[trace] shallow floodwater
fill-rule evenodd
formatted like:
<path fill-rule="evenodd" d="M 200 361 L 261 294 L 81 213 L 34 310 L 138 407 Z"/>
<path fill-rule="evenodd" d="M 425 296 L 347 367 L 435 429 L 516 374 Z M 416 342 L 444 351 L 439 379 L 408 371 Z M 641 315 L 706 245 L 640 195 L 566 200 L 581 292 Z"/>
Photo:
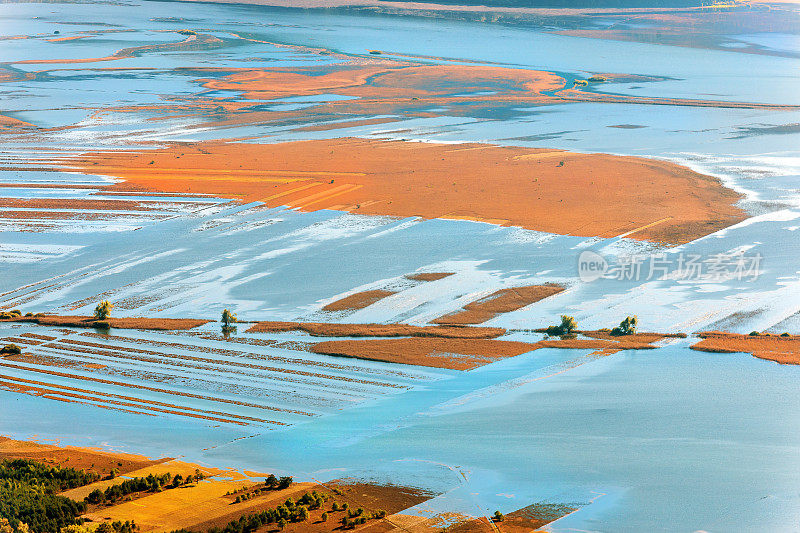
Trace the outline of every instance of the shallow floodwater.
<path fill-rule="evenodd" d="M 130 196 L 127 200 L 150 202 L 154 210 L 109 212 L 106 217 L 46 225 L 0 219 L 0 304 L 42 310 L 88 314 L 100 293 L 117 300 L 154 297 L 138 308 L 117 310 L 118 315 L 185 316 L 228 306 L 252 319 L 320 319 L 320 306 L 355 291 L 389 287 L 399 293 L 363 310 L 328 319 L 346 322 L 427 322 L 504 286 L 558 281 L 569 290 L 537 305 L 498 317 L 488 324 L 521 330 L 540 326 L 566 310 L 584 327 L 606 327 L 635 312 L 647 329 L 691 332 L 702 328 L 794 330 L 800 325 L 799 223 L 800 111 L 582 103 L 541 107 L 516 105 L 483 114 L 413 118 L 397 114 L 398 122 L 319 132 L 292 132 L 292 125 L 264 124 L 215 128 L 181 117 L 154 123 L 109 107 L 166 103 L 172 97 L 238 98 L 235 92 L 207 94 L 198 82 L 200 69 L 324 66 L 337 60 L 299 46 L 358 55 L 377 48 L 388 54 L 418 54 L 433 64 L 448 59 L 553 71 L 569 79 L 599 72 L 654 76 L 657 80 L 605 83 L 592 90 L 617 94 L 800 105 L 800 59 L 576 38 L 499 25 L 222 5 L 132 1 L 113 4 L 5 3 L 0 13 L 0 35 L 26 35 L 31 38 L 0 41 L 0 61 L 21 78 L 0 84 L 2 113 L 44 127 L 77 126 L 49 132 L 32 149 L 28 135 L 0 136 L 3 163 L 17 168 L 50 148 L 56 153 L 127 148 L 131 143 L 247 137 L 249 142 L 276 142 L 346 135 L 451 142 L 475 141 L 665 158 L 714 175 L 748 197 L 743 204 L 755 218 L 681 247 L 666 249 L 622 239 L 587 239 L 460 221 L 364 217 L 328 211 L 305 213 L 189 196 Z M 363 401 L 342 408 L 336 393 L 305 383 L 303 393 L 317 394 L 319 417 L 302 421 L 287 415 L 288 429 L 238 428 L 170 416 L 149 417 L 0 391 L 0 433 L 156 455 L 179 455 L 202 462 L 323 480 L 352 475 L 449 491 L 423 507 L 475 514 L 514 510 L 536 502 L 572 504 L 580 509 L 548 527 L 553 531 L 798 531 L 800 520 L 800 369 L 743 356 L 692 352 L 684 340 L 657 350 L 619 353 L 600 358 L 583 351 L 540 350 L 467 372 L 410 369 L 409 390 L 386 398 L 363 391 Z M 614 262 L 632 252 L 696 253 L 706 257 L 743 250 L 764 255 L 758 278 L 753 281 L 656 279 L 581 283 L 576 272 L 578 254 L 590 249 Z M 25 184 L 100 186 L 111 178 L 16 168 L 0 171 L 0 198 L 109 198 L 92 188 L 28 189 Z M 122 48 L 178 42 L 185 27 L 222 40 L 218 48 L 144 53 L 112 62 L 19 64 L 19 60 L 103 58 Z M 739 35 L 734 38 L 777 50 L 797 50 L 792 35 Z M 328 94 L 253 103 L 284 111 L 343 97 Z M 416 271 L 456 273 L 436 282 L 416 286 L 403 276 Z M 107 30 L 74 41 L 50 42 L 44 38 Z M 357 363 L 381 373 L 392 365 Z M 512 338 L 528 341 L 538 337 L 519 330 Z"/>
<path fill-rule="evenodd" d="M 323 480 L 352 475 L 452 491 L 425 507 L 445 506 L 473 514 L 477 509 L 510 511 L 537 501 L 578 505 L 581 510 L 549 526 L 551 531 L 796 531 L 800 510 L 800 400 L 790 392 L 800 376 L 800 368 L 783 367 L 744 355 L 717 355 L 689 351 L 684 344 L 654 351 L 626 352 L 599 359 L 586 358 L 577 351 L 541 350 L 410 391 L 400 401 L 388 400 L 311 421 L 286 430 L 255 434 L 240 430 L 202 428 L 199 424 L 114 413 L 2 392 L 3 432 L 81 444 L 126 443 L 125 449 L 160 455 L 180 454 L 206 463 L 294 473 L 298 478 Z M 558 375 L 554 373 L 576 361 L 582 364 Z"/>

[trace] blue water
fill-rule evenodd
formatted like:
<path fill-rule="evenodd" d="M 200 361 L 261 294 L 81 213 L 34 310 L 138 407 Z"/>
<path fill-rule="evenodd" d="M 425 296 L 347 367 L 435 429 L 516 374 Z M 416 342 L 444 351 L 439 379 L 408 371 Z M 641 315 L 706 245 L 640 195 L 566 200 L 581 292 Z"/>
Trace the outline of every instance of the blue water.
<path fill-rule="evenodd" d="M 581 510 L 550 526 L 553 531 L 798 531 L 800 522 L 800 399 L 795 393 L 800 367 L 780 366 L 748 356 L 695 353 L 682 342 L 659 350 L 621 353 L 598 359 L 582 351 L 541 350 L 466 373 L 435 371 L 442 379 L 422 384 L 401 395 L 372 401 L 278 431 L 216 427 L 177 418 L 154 418 L 0 392 L 0 433 L 121 449 L 151 455 L 182 455 L 193 461 L 320 479 L 354 475 L 453 491 L 440 505 L 449 510 L 511 511 L 536 501 L 573 504 Z M 79 124 L 78 128 L 48 133 L 37 146 L 56 149 L 123 148 L 133 141 L 190 140 L 239 136 L 270 142 L 341 135 L 337 132 L 293 132 L 290 125 L 260 124 L 228 129 L 197 129 L 190 118 L 151 123 L 123 112 L 94 114 L 96 110 L 132 104 L 162 104 L 205 92 L 197 80 L 210 75 L 201 68 L 319 67 L 339 60 L 310 50 L 242 40 L 234 36 L 361 55 L 371 49 L 444 58 L 555 71 L 569 78 L 609 72 L 657 76 L 659 81 L 606 83 L 594 90 L 642 96 L 800 104 L 800 59 L 566 37 L 500 25 L 223 5 L 133 1 L 127 4 L 2 4 L 0 35 L 30 34 L 32 39 L 0 41 L 0 59 L 21 73 L 41 71 L 35 78 L 0 84 L 3 113 L 45 127 Z M 449 282 L 414 289 L 420 307 L 372 309 L 359 318 L 429 320 L 455 299 L 514 280 L 574 280 L 574 256 L 588 245 L 602 251 L 625 245 L 464 222 L 370 219 L 325 212 L 302 214 L 278 209 L 241 215 L 249 206 L 212 206 L 217 210 L 157 223 L 111 238 L 77 224 L 73 233 L 0 231 L 0 245 L 73 246 L 78 250 L 22 267 L 10 262 L 0 265 L 0 291 L 67 273 L 32 304 L 54 308 L 135 282 L 145 291 L 193 284 L 164 315 L 179 316 L 228 306 L 257 318 L 311 317 L 322 301 L 365 284 L 391 281 L 417 269 L 458 272 Z M 754 212 L 798 205 L 800 134 L 790 126 L 800 122 L 800 112 L 585 103 L 541 107 L 513 105 L 486 116 L 400 117 L 397 123 L 347 129 L 347 134 L 456 142 L 481 140 L 505 144 L 664 157 L 722 176 L 728 185 L 748 193 Z M 766 274 L 754 285 L 604 284 L 577 287 L 559 300 L 497 319 L 497 325 L 527 327 L 569 309 L 586 324 L 604 326 L 633 308 L 650 325 L 690 330 L 743 308 L 747 316 L 731 328 L 777 327 L 797 314 L 796 211 L 774 219 L 760 220 L 686 247 L 709 254 L 749 245 L 766 254 Z M 175 31 L 187 27 L 221 38 L 220 48 L 141 55 L 114 62 L 25 64 L 22 60 L 103 57 L 121 48 L 180 41 Z M 2 171 L 2 182 L 98 183 L 102 179 L 62 173 Z M 6 161 L 24 162 L 35 153 L 26 136 L 0 139 Z M 738 35 L 730 37 L 778 50 L 797 49 L 791 36 Z M 340 96 L 288 97 L 270 107 L 292 109 Z M 74 41 L 46 42 L 56 29 L 61 37 L 99 29 L 114 31 Z M 50 195 L 46 190 L 3 188 L 0 196 Z M 58 194 L 78 198 L 93 191 L 78 189 Z M 204 96 L 235 99 L 233 90 Z M 207 221 L 222 229 L 199 231 Z"/>

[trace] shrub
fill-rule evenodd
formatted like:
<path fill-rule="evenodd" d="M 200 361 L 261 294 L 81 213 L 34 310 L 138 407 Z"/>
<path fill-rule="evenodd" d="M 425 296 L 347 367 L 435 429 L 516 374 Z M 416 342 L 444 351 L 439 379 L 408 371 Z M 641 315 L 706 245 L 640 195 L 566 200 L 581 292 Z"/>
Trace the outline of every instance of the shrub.
<path fill-rule="evenodd" d="M 0 355 L 17 355 L 21 353 L 22 349 L 17 345 L 12 343 L 4 346 L 0 351 Z"/>
<path fill-rule="evenodd" d="M 573 334 L 577 329 L 577 323 L 574 318 L 574 317 L 566 315 L 561 315 L 561 323 L 556 326 L 550 326 L 545 330 L 548 336 L 561 336 Z"/>
<path fill-rule="evenodd" d="M 327 512 L 323 512 L 321 516 L 320 515 L 320 519 L 322 522 L 326 522 L 328 518 L 328 514 Z"/>
<path fill-rule="evenodd" d="M 108 300 L 104 300 L 96 306 L 94 311 L 94 315 L 97 320 L 105 320 L 110 317 L 111 311 L 114 307 Z"/>
<path fill-rule="evenodd" d="M 227 309 L 224 309 L 222 313 L 221 320 L 224 328 L 228 329 L 232 328 L 234 323 L 238 322 L 237 316 Z"/>
<path fill-rule="evenodd" d="M 748 334 L 751 336 L 760 336 L 760 333 L 757 331 L 752 331 Z"/>
<path fill-rule="evenodd" d="M 296 520 L 302 522 L 307 521 L 309 517 L 309 512 L 307 508 L 307 507 L 301 505 L 297 507 L 296 514 Z"/>
<path fill-rule="evenodd" d="M 599 75 L 594 75 L 590 77 L 589 76 L 588 81 L 593 82 L 602 82 L 607 81 L 608 78 L 604 77 L 606 76 Z"/>
<path fill-rule="evenodd" d="M 784 337 L 788 337 L 791 335 L 787 332 L 784 332 L 779 336 Z"/>
<path fill-rule="evenodd" d="M 622 336 L 634 334 L 636 333 L 638 322 L 638 318 L 635 314 L 634 316 L 628 316 L 621 322 L 619 326 L 611 330 L 610 333 L 613 336 Z"/>
<path fill-rule="evenodd" d="M 495 522 L 500 522 L 504 521 L 504 515 L 498 510 L 496 510 L 492 516 L 492 520 Z"/>

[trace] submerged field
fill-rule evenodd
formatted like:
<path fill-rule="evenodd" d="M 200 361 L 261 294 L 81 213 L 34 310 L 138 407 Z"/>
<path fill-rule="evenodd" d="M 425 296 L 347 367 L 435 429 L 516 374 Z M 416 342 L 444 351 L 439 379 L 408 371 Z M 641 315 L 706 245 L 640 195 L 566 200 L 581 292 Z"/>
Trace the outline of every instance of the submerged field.
<path fill-rule="evenodd" d="M 145 531 L 222 526 L 238 512 L 229 491 L 268 472 L 293 476 L 303 489 L 348 478 L 355 497 L 391 515 L 356 527 L 365 533 L 513 531 L 793 531 L 800 517 L 797 335 L 800 331 L 800 278 L 797 267 L 800 162 L 799 15 L 795 5 L 744 5 L 712 11 L 694 6 L 482 7 L 371 2 L 308 2 L 303 9 L 125 0 L 121 2 L 2 4 L 0 30 L 0 312 L 47 313 L 43 316 L 0 318 L 0 347 L 14 343 L 22 352 L 0 355 L 0 435 L 183 460 L 214 475 L 192 489 L 173 489 L 89 513 L 95 521 L 134 517 Z M 0 454 L 110 469 L 109 456 L 2 441 Z M 542 334 L 564 314 L 575 317 L 579 330 L 573 339 Z M 634 314 L 646 335 L 615 337 L 605 330 Z M 90 318 L 100 300 L 115 304 L 107 329 Z M 167 468 L 141 457 L 120 459 L 125 471 Z M 313 521 L 288 525 L 289 532 L 323 532 L 338 525 Z M 236 330 L 222 331 L 217 319 L 225 307 L 239 316 Z M 187 502 L 203 500 L 214 510 L 203 523 Z M 239 509 L 270 506 L 274 494 L 267 492 Z M 496 509 L 507 515 L 502 523 L 488 519 Z"/>

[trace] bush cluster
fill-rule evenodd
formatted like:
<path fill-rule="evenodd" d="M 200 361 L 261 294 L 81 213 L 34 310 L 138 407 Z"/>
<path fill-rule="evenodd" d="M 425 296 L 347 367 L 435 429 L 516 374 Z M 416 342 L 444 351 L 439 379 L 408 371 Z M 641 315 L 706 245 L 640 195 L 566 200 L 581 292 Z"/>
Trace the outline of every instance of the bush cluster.
<path fill-rule="evenodd" d="M 222 528 L 211 528 L 207 533 L 253 533 L 264 525 L 275 524 L 282 530 L 289 522 L 302 522 L 309 519 L 309 509 L 321 507 L 324 502 L 331 497 L 329 494 L 314 491 L 306 493 L 296 501 L 290 498 L 276 507 L 242 516 L 228 523 Z M 176 530 L 171 533 L 191 533 L 186 530 Z"/>
<path fill-rule="evenodd" d="M 0 516 L 6 519 L 9 530 L 22 532 L 26 529 L 32 533 L 48 533 L 59 530 L 63 527 L 80 523 L 79 515 L 85 512 L 86 504 L 55 494 L 62 491 L 91 483 L 99 479 L 100 475 L 70 468 L 63 468 L 23 459 L 13 459 L 0 462 Z"/>
<path fill-rule="evenodd" d="M 256 488 L 238 496 L 234 502 L 235 503 L 240 503 L 242 502 L 258 496 L 265 492 L 275 490 L 280 490 L 288 488 L 292 484 L 293 478 L 289 476 L 277 478 L 271 473 L 266 479 L 264 483 Z M 243 491 L 248 491 L 247 487 L 240 490 Z M 241 491 L 236 491 L 233 493 L 240 492 Z"/>
<path fill-rule="evenodd" d="M 105 504 L 110 505 L 115 503 L 130 494 L 140 492 L 159 492 L 165 489 L 178 487 L 187 485 L 203 479 L 204 475 L 197 469 L 194 475 L 189 475 L 184 478 L 180 473 L 173 477 L 170 473 L 159 475 L 150 474 L 146 477 L 140 477 L 128 479 L 119 484 L 108 487 L 103 491 L 99 489 L 95 489 L 85 498 L 85 502 L 91 504 Z"/>
<path fill-rule="evenodd" d="M 620 325 L 614 328 L 610 331 L 610 335 L 615 336 L 622 336 L 635 334 L 637 329 L 638 321 L 638 317 L 635 315 L 626 317 L 620 324 Z"/>
<path fill-rule="evenodd" d="M 385 517 L 387 513 L 383 510 L 378 510 L 371 513 L 366 513 L 363 508 L 356 508 L 358 509 L 348 511 L 347 515 L 341 518 L 340 521 L 343 529 L 350 529 L 358 525 L 364 524 L 370 519 L 380 519 Z"/>
<path fill-rule="evenodd" d="M 16 355 L 21 353 L 22 349 L 18 345 L 11 343 L 12 344 L 7 344 L 0 349 L 0 355 Z"/>
<path fill-rule="evenodd" d="M 548 336 L 561 336 L 572 335 L 577 329 L 577 323 L 573 316 L 561 315 L 561 322 L 559 325 L 549 326 L 545 331 Z"/>

